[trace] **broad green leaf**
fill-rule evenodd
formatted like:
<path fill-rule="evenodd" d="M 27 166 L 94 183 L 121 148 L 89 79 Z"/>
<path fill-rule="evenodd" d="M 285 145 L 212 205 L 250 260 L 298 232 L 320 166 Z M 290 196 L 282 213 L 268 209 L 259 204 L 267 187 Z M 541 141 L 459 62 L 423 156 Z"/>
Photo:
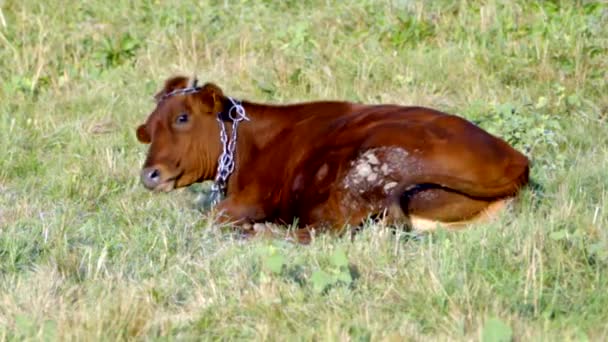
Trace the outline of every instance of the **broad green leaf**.
<path fill-rule="evenodd" d="M 576 106 L 580 106 L 581 102 L 578 96 L 574 94 L 567 96 L 566 101 L 569 105 Z"/>
<path fill-rule="evenodd" d="M 20 314 L 15 317 L 15 324 L 16 330 L 22 333 L 26 334 L 30 332 L 33 327 L 34 324 L 31 319 L 25 316 Z"/>
<path fill-rule="evenodd" d="M 318 293 L 320 293 L 323 291 L 330 285 L 334 282 L 333 278 L 329 274 L 322 270 L 318 270 L 314 271 L 311 277 L 311 281 L 313 286 L 313 290 Z"/>
<path fill-rule="evenodd" d="M 509 325 L 508 325 L 501 320 L 497 318 L 491 318 L 486 321 L 483 329 L 482 342 L 504 342 L 512 340 L 512 330 Z"/>
<path fill-rule="evenodd" d="M 549 234 L 549 237 L 553 240 L 559 241 L 567 237 L 567 231 L 564 229 L 556 231 L 555 231 Z"/>
<path fill-rule="evenodd" d="M 285 259 L 283 255 L 277 253 L 272 255 L 268 256 L 264 259 L 264 266 L 273 273 L 278 274 L 281 272 L 285 263 Z"/>
<path fill-rule="evenodd" d="M 334 251 L 334 252 L 331 257 L 331 263 L 335 266 L 337 267 L 348 266 L 348 258 L 344 250 L 340 248 L 339 248 Z"/>
<path fill-rule="evenodd" d="M 47 320 L 44 322 L 42 334 L 43 332 L 43 339 L 46 341 L 55 341 L 57 338 L 57 324 L 55 321 L 51 320 Z"/>
<path fill-rule="evenodd" d="M 351 284 L 353 280 L 349 270 L 347 269 L 338 273 L 337 278 L 338 280 L 343 282 L 347 284 Z"/>

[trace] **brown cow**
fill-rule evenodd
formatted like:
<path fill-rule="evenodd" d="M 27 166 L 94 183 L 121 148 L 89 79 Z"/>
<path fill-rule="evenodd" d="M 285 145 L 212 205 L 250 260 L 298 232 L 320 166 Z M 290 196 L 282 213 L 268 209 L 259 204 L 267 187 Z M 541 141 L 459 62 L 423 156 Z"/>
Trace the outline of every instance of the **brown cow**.
<path fill-rule="evenodd" d="M 226 196 L 216 207 L 221 222 L 230 222 L 242 227 L 258 222 L 290 224 L 296 219 L 300 228 L 294 236 L 302 242 L 307 242 L 313 229 L 340 232 L 347 226 L 357 226 L 370 217 L 382 217 L 393 223 L 405 222 L 415 229 L 432 229 L 437 224 L 451 227 L 494 216 L 528 182 L 529 160 L 503 141 L 462 118 L 428 108 L 391 105 L 368 105 L 345 102 L 314 102 L 285 105 L 271 105 L 237 101 L 225 95 L 219 87 L 210 82 L 200 87 L 181 76 L 168 79 L 163 89 L 156 95 L 157 107 L 136 131 L 138 140 L 151 146 L 141 174 L 143 185 L 150 190 L 167 191 L 216 178 L 215 192 Z"/>

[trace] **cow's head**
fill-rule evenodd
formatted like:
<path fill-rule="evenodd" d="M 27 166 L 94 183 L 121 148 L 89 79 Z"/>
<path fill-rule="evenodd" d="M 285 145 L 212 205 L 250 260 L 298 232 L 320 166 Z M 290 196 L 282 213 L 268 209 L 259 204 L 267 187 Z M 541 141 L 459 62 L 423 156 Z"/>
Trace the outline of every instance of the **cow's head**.
<path fill-rule="evenodd" d="M 221 89 L 216 85 L 209 83 L 197 88 L 195 92 L 187 93 L 179 93 L 180 89 L 191 88 L 196 85 L 189 85 L 188 77 L 178 76 L 167 80 L 163 89 L 154 96 L 158 104 L 145 123 L 139 126 L 136 131 L 137 138 L 141 143 L 150 144 L 149 151 L 141 172 L 141 180 L 146 189 L 161 191 L 170 191 L 176 188 L 188 186 L 196 182 L 212 179 L 215 175 L 218 158 L 221 152 L 221 146 L 219 128 L 216 119 L 218 113 L 222 112 L 225 99 Z"/>

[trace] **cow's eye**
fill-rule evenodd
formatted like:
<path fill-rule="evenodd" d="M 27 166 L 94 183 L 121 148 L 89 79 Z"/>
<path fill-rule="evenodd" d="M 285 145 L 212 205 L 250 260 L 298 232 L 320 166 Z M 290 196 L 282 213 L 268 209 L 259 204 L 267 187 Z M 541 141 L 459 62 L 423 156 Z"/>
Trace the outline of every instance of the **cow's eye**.
<path fill-rule="evenodd" d="M 181 113 L 175 120 L 175 122 L 178 124 L 184 124 L 188 122 L 189 121 L 189 117 L 187 113 Z"/>

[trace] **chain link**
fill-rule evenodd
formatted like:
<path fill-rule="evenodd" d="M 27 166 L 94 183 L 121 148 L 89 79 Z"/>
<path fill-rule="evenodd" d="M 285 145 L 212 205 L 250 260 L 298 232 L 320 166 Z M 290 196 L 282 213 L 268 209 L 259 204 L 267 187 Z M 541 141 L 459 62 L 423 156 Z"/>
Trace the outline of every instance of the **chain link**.
<path fill-rule="evenodd" d="M 227 113 L 232 122 L 232 127 L 230 141 L 228 137 L 225 123 L 218 113 L 217 119 L 220 129 L 220 140 L 222 144 L 223 150 L 218 160 L 218 166 L 215 181 L 211 188 L 211 195 L 210 197 L 212 206 L 216 206 L 224 195 L 225 197 L 225 192 L 228 178 L 234 170 L 235 166 L 235 154 L 237 139 L 238 124 L 244 120 L 249 121 L 244 109 L 240 102 L 228 97 L 232 104 L 232 106 Z"/>
<path fill-rule="evenodd" d="M 191 86 L 193 87 L 182 88 L 174 90 L 161 96 L 161 97 L 158 102 L 161 102 L 166 99 L 173 96 L 178 95 L 186 95 L 198 92 L 203 88 L 196 86 Z"/>

